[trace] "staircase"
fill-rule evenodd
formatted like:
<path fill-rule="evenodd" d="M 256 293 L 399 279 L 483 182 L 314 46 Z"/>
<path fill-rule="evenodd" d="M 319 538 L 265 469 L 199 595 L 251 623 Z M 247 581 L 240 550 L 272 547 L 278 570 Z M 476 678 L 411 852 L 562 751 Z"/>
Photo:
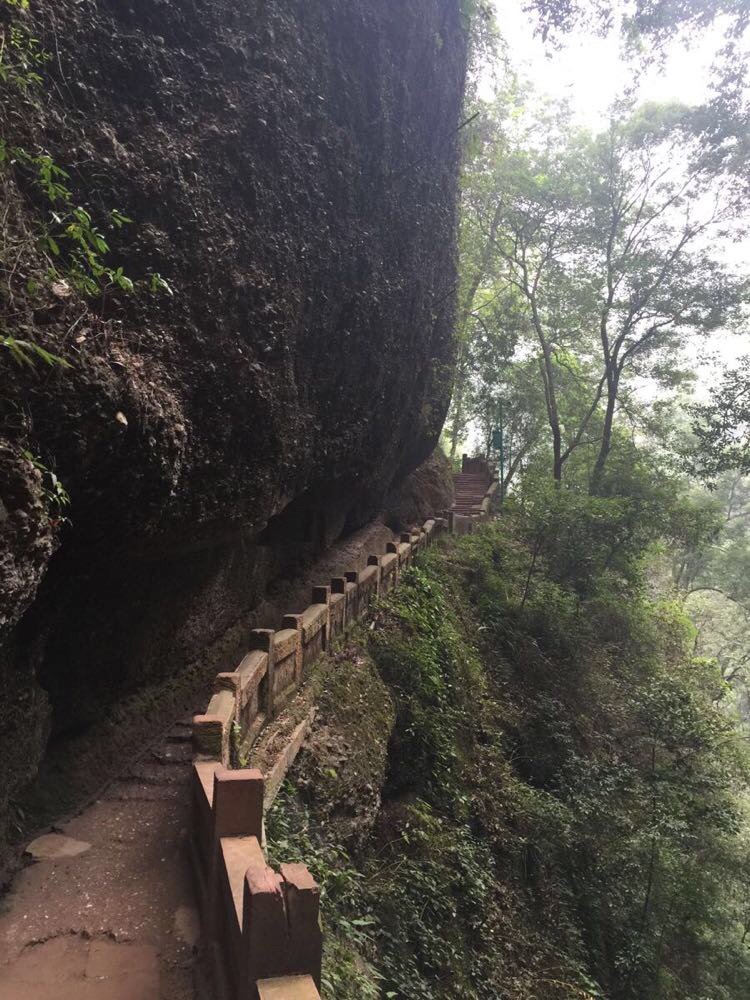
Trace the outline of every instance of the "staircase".
<path fill-rule="evenodd" d="M 491 481 L 491 476 L 488 464 L 482 459 L 467 458 L 464 454 L 462 462 L 462 472 L 454 475 L 455 501 L 451 509 L 454 514 L 468 516 L 476 512 L 480 508 L 489 488 Z"/>

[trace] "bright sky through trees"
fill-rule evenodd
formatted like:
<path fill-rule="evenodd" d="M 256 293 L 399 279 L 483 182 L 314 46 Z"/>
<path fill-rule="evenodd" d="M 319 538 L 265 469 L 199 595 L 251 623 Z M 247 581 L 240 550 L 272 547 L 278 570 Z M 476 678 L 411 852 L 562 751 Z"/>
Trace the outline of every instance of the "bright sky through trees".
<path fill-rule="evenodd" d="M 555 48 L 535 34 L 536 20 L 524 11 L 523 0 L 494 0 L 499 28 L 507 45 L 509 64 L 522 79 L 529 82 L 541 100 L 567 101 L 577 122 L 595 132 L 605 128 L 613 101 L 629 92 L 640 101 L 679 102 L 695 106 L 708 99 L 711 93 L 711 67 L 723 42 L 727 19 L 719 18 L 701 40 L 691 38 L 688 44 L 678 38 L 667 45 L 662 60 L 648 67 L 631 64 L 622 52 L 622 39 L 615 30 L 604 38 L 578 28 L 563 35 L 561 47 Z M 732 364 L 749 350 L 747 337 L 726 333 L 692 344 L 699 381 L 696 388 L 700 396 L 716 376 L 716 369 Z M 730 264 L 741 270 L 750 270 L 750 240 L 739 239 L 722 247 L 722 254 Z M 480 89 L 481 96 L 489 98 L 493 90 L 492 72 L 488 72 Z"/>
<path fill-rule="evenodd" d="M 565 38 L 565 44 L 555 51 L 534 34 L 534 19 L 526 13 L 520 0 L 495 0 L 498 24 L 508 44 L 511 62 L 521 74 L 529 79 L 540 94 L 569 100 L 572 109 L 581 123 L 595 130 L 606 125 L 610 103 L 636 82 L 638 97 L 642 100 L 666 101 L 675 100 L 695 105 L 708 97 L 710 70 L 715 55 L 722 43 L 724 24 L 721 18 L 697 45 L 693 38 L 688 47 L 678 40 L 668 45 L 663 66 L 644 70 L 641 66 L 634 70 L 622 56 L 620 39 L 615 32 L 604 38 L 580 31 L 571 31 Z"/>

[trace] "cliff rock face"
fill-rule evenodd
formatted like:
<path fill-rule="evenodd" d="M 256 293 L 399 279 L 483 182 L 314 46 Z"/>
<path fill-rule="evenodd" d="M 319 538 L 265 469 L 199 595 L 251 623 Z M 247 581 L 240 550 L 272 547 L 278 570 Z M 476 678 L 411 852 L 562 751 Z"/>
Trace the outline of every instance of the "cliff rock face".
<path fill-rule="evenodd" d="M 108 234 L 112 261 L 136 280 L 156 271 L 172 285 L 174 296 L 116 295 L 88 304 L 51 293 L 46 307 L 27 306 L 4 292 L 0 304 L 39 344 L 68 358 L 69 370 L 23 369 L 2 357 L 0 480 L 0 797 L 9 796 L 33 774 L 48 738 L 79 730 L 125 693 L 177 673 L 226 633 L 247 626 L 268 582 L 372 515 L 389 489 L 430 453 L 445 415 L 451 362 L 457 133 L 462 97 L 465 42 L 457 0 L 63 0 L 36 5 L 36 32 L 50 54 L 43 97 L 36 108 L 4 106 L 2 126 L 11 142 L 50 154 L 69 172 L 74 198 L 101 218 L 116 207 L 134 222 Z M 20 454 L 24 448 L 57 474 L 72 498 L 62 513 L 49 500 L 49 477 Z M 47 216 L 49 207 L 20 184 L 10 222 Z"/>
<path fill-rule="evenodd" d="M 455 492 L 451 460 L 438 447 L 430 457 L 417 468 L 403 481 L 397 482 L 386 498 L 381 516 L 396 531 L 404 530 L 414 524 L 423 523 L 426 519 L 450 508 L 455 501 Z"/>

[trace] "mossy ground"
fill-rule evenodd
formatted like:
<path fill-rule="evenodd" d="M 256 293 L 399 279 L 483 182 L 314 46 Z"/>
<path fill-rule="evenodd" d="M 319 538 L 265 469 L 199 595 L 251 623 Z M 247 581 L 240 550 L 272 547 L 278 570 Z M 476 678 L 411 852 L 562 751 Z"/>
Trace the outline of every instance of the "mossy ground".
<path fill-rule="evenodd" d="M 379 997 L 419 1000 L 553 1000 L 606 997 L 615 1000 L 741 1000 L 748 980 L 734 868 L 742 863 L 737 793 L 745 768 L 730 729 L 710 704 L 713 677 L 689 659 L 689 625 L 672 607 L 652 601 L 628 583 L 605 575 L 585 599 L 541 565 L 528 589 L 529 554 L 510 522 L 431 551 L 378 608 L 373 625 L 326 662 L 321 678 L 319 728 L 267 822 L 272 854 L 306 860 L 323 884 L 326 935 L 325 988 L 336 999 Z"/>
<path fill-rule="evenodd" d="M 531 923 L 523 928 L 524 908 L 503 873 L 523 868 L 524 838 L 511 826 L 527 808 L 525 785 L 517 780 L 503 753 L 500 739 L 511 718 L 485 675 L 477 647 L 466 639 L 471 627 L 463 601 L 457 603 L 438 581 L 440 556 L 408 574 L 399 590 L 380 605 L 372 627 L 352 637 L 339 653 L 322 661 L 315 680 L 321 690 L 315 732 L 268 822 L 269 843 L 277 858 L 305 860 L 323 884 L 326 929 L 325 986 L 340 1000 L 383 996 L 404 998 L 530 996 L 544 964 L 561 977 L 554 942 L 544 941 Z M 501 993 L 513 979 L 515 992 Z M 546 997 L 574 995 L 548 991 Z"/>

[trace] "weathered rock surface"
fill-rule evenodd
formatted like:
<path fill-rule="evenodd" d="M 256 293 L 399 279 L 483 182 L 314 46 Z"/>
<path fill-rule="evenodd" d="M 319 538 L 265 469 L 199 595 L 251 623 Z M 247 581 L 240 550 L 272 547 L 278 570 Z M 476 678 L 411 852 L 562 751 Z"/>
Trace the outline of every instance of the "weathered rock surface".
<path fill-rule="evenodd" d="M 334 841 L 356 848 L 364 843 L 375 825 L 381 806 L 381 792 L 386 780 L 389 744 L 396 720 L 393 698 L 369 656 L 353 642 L 349 642 L 319 664 L 316 685 L 318 690 L 312 727 L 295 767 L 296 783 L 307 801 L 317 821 L 324 824 Z"/>
<path fill-rule="evenodd" d="M 44 101 L 33 115 L 2 111 L 11 142 L 49 151 L 70 173 L 74 196 L 103 220 L 114 207 L 133 217 L 134 224 L 109 233 L 113 262 L 137 280 L 156 270 L 172 284 L 174 296 L 109 297 L 87 309 L 65 297 L 27 316 L 30 335 L 72 363 L 69 371 L 23 370 L 2 358 L 0 474 L 0 817 L 20 785 L 32 775 L 47 741 L 80 730 L 120 697 L 192 666 L 224 635 L 226 661 L 232 662 L 268 583 L 377 511 L 388 488 L 430 453 L 445 413 L 451 357 L 456 147 L 463 84 L 464 40 L 457 0 L 333 0 L 324 4 L 305 0 L 101 0 L 95 5 L 61 0 L 37 6 L 39 38 L 53 54 Z M 24 447 L 55 471 L 73 498 L 64 524 L 44 492 L 44 478 L 20 452 Z M 23 211 L 47 213 L 27 191 Z"/>
<path fill-rule="evenodd" d="M 436 449 L 430 457 L 401 482 L 396 484 L 386 497 L 381 516 L 396 532 L 422 523 L 428 518 L 451 508 L 455 498 L 452 466 L 450 461 L 440 449 Z"/>

